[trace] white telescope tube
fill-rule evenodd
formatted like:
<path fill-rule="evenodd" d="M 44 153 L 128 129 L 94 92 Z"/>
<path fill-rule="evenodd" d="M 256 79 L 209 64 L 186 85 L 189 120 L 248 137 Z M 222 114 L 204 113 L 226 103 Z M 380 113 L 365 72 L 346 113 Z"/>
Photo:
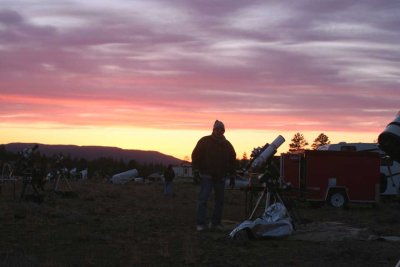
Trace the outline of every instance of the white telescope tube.
<path fill-rule="evenodd" d="M 277 150 L 280 146 L 282 144 L 286 141 L 285 140 L 280 134 L 258 157 L 254 160 L 251 166 L 252 167 L 257 167 L 261 165 L 261 164 L 265 162 L 276 153 Z"/>

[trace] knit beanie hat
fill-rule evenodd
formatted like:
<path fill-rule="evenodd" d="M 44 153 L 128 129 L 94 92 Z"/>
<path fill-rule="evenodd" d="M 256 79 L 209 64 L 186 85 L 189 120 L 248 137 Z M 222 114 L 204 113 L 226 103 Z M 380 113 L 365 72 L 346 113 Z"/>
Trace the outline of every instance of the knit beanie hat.
<path fill-rule="evenodd" d="M 216 120 L 213 127 L 213 130 L 217 129 L 221 129 L 221 130 L 225 131 L 225 128 L 223 122 L 222 122 L 218 120 Z"/>

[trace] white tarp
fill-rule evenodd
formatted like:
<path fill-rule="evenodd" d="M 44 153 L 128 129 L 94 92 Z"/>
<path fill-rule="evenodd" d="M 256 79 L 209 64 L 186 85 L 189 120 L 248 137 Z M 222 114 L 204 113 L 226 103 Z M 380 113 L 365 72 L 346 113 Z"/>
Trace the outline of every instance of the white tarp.
<path fill-rule="evenodd" d="M 267 208 L 262 216 L 258 218 L 253 221 L 249 220 L 244 221 L 229 234 L 230 237 L 234 239 L 237 234 L 242 230 L 246 230 L 250 231 L 253 236 L 257 238 L 264 237 L 284 237 L 290 235 L 293 231 L 293 227 L 290 216 L 289 216 L 285 206 L 282 203 L 278 202 L 271 205 Z"/>
<path fill-rule="evenodd" d="M 88 177 L 88 169 L 83 169 L 85 170 L 80 171 L 81 175 L 81 179 L 86 180 Z"/>
<path fill-rule="evenodd" d="M 114 184 L 124 184 L 133 180 L 138 176 L 138 172 L 136 169 L 132 169 L 121 173 L 116 174 L 112 176 L 111 181 Z"/>

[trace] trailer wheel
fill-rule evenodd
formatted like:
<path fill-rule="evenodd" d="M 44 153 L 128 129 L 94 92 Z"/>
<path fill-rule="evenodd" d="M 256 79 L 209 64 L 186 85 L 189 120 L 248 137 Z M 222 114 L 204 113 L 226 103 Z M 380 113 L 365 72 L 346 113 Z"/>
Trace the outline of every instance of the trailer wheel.
<path fill-rule="evenodd" d="M 343 191 L 335 191 L 331 193 L 330 193 L 327 200 L 328 200 L 328 203 L 332 206 L 338 208 L 344 207 L 347 203 L 347 197 Z"/>

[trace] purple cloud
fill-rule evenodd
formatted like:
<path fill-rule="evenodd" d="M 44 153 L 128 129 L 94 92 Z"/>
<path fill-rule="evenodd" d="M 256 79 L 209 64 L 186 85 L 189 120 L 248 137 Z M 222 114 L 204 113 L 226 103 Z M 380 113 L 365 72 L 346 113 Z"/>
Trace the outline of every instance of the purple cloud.
<path fill-rule="evenodd" d="M 107 100 L 130 102 L 129 109 L 144 103 L 149 108 L 159 108 L 180 114 L 185 110 L 190 114 L 213 112 L 224 114 L 238 113 L 249 121 L 254 118 L 267 121 L 272 117 L 316 122 L 316 129 L 342 130 L 344 120 L 347 125 L 357 122 L 351 129 L 365 131 L 370 122 L 375 128 L 367 130 L 380 130 L 398 110 L 400 71 L 400 22 L 398 1 L 386 1 L 372 0 L 360 2 L 342 1 L 324 1 L 318 2 L 305 0 L 288 3 L 280 1 L 160 1 L 113 1 L 112 6 L 102 1 L 85 1 L 80 4 L 60 1 L 35 5 L 23 0 L 6 0 L 0 11 L 0 94 L 27 99 L 34 97 L 46 101 L 30 107 L 36 115 L 55 108 L 46 99 L 61 99 L 103 103 Z M 4 108 L 0 115 L 12 117 L 26 112 L 24 105 L 21 109 Z M 156 119 L 161 127 L 170 124 L 170 120 L 161 115 Z M 11 98 L 0 99 L 2 106 L 12 107 Z M 110 108 L 107 113 L 117 118 L 122 115 Z M 174 117 L 184 125 L 190 117 Z M 65 118 L 54 116 L 53 120 L 62 122 Z M 76 123 L 84 123 L 80 118 Z"/>

